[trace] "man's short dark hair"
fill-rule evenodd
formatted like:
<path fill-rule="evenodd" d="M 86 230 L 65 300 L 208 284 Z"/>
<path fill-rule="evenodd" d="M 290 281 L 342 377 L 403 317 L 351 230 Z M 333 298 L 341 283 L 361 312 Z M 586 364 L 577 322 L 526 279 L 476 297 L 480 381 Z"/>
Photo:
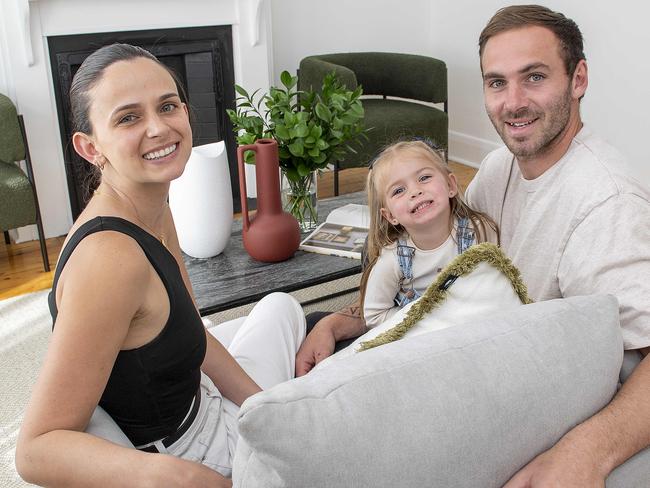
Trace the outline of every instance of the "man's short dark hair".
<path fill-rule="evenodd" d="M 545 7 L 537 5 L 516 5 L 502 8 L 492 17 L 481 33 L 479 39 L 479 56 L 482 57 L 485 46 L 490 38 L 505 31 L 534 25 L 544 27 L 552 31 L 560 42 L 561 54 L 568 75 L 572 76 L 579 61 L 585 59 L 582 34 L 574 21 L 566 17 L 561 13 L 553 11 Z"/>

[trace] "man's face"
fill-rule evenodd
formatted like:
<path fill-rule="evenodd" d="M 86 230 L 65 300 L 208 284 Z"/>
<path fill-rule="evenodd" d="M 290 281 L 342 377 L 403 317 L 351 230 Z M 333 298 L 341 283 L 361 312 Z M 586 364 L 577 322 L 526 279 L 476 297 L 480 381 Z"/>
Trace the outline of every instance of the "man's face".
<path fill-rule="evenodd" d="M 531 160 L 552 151 L 565 135 L 565 131 L 572 117 L 579 117 L 579 98 L 584 92 L 587 85 L 576 87 L 566 70 L 560 51 L 560 43 L 553 32 L 543 27 L 531 26 L 506 31 L 490 38 L 486 43 L 481 60 L 485 103 L 488 116 L 505 144 L 520 161 Z"/>

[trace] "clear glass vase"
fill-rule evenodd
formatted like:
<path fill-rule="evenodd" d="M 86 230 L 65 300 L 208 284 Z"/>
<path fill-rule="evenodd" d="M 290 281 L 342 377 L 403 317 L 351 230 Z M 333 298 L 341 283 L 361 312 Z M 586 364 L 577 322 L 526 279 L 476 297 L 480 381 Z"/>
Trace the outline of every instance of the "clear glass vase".
<path fill-rule="evenodd" d="M 281 194 L 283 209 L 293 215 L 298 221 L 302 232 L 306 232 L 315 229 L 318 224 L 317 201 L 317 171 L 313 171 L 308 175 L 296 181 L 288 179 L 283 171 L 281 181 Z"/>

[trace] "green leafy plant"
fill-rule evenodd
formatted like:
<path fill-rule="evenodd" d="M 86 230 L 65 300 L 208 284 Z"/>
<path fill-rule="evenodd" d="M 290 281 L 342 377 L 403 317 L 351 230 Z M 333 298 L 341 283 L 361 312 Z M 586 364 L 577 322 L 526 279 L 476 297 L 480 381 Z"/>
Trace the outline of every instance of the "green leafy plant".
<path fill-rule="evenodd" d="M 316 222 L 315 210 L 312 203 L 302 200 L 308 192 L 312 173 L 324 169 L 330 164 L 340 160 L 349 152 L 356 153 L 353 146 L 366 136 L 363 122 L 364 112 L 361 100 L 362 90 L 360 86 L 351 91 L 341 84 L 333 72 L 325 76 L 320 92 L 297 90 L 298 78 L 283 70 L 281 78 L 282 87 L 270 87 L 268 94 L 259 95 L 259 89 L 250 94 L 241 86 L 235 84 L 237 108 L 227 112 L 235 130 L 237 143 L 241 145 L 250 144 L 261 138 L 274 138 L 278 143 L 280 166 L 291 187 L 291 191 L 294 196 L 289 209 L 302 224 L 307 217 Z M 254 163 L 255 152 L 247 151 L 244 158 L 247 163 Z"/>

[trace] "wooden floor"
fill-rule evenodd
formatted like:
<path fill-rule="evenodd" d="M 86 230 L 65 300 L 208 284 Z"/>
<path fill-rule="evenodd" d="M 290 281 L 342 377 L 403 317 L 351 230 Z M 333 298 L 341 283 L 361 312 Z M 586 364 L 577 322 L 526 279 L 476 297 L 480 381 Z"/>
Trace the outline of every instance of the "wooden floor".
<path fill-rule="evenodd" d="M 0 245 L 0 299 L 6 298 L 50 288 L 52 283 L 54 267 L 65 238 L 65 236 L 47 239 L 47 245 L 51 268 L 50 272 L 44 272 L 38 241 L 32 241 L 18 244 Z M 367 176 L 368 168 L 355 168 L 342 171 L 339 176 L 340 185 L 339 190 L 340 194 L 364 190 Z M 476 169 L 456 163 L 450 161 L 450 167 L 457 177 L 460 187 L 464 190 L 475 174 Z M 333 196 L 333 176 L 331 172 L 321 174 L 318 183 L 318 198 L 325 198 Z"/>
<path fill-rule="evenodd" d="M 50 288 L 52 284 L 55 264 L 64 240 L 65 236 L 46 239 L 51 271 L 45 273 L 38 240 L 18 244 L 0 245 L 0 299 L 1 299 Z"/>

